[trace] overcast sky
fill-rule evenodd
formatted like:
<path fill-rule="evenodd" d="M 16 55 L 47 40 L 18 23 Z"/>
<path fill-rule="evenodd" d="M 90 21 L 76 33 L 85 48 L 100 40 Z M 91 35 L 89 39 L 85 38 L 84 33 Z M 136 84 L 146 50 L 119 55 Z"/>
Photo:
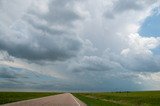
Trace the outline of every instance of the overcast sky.
<path fill-rule="evenodd" d="M 160 0 L 0 0 L 0 90 L 10 90 L 33 91 L 109 91 L 132 90 L 160 90 Z"/>

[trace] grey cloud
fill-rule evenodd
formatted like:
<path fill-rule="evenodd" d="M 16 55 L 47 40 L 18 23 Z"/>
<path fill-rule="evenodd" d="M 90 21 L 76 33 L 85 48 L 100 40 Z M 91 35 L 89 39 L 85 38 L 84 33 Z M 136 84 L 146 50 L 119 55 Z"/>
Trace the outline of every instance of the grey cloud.
<path fill-rule="evenodd" d="M 147 56 L 135 55 L 137 56 L 132 56 L 131 58 L 127 57 L 129 58 L 124 57 L 121 63 L 122 63 L 123 66 L 129 70 L 140 72 L 159 72 L 160 70 L 160 65 L 159 67 L 160 62 L 158 61 L 160 61 L 160 57 L 158 56 L 151 57 Z"/>
<path fill-rule="evenodd" d="M 125 12 L 136 11 L 140 11 L 144 9 L 144 8 L 157 2 L 156 0 L 150 1 L 146 1 L 132 0 L 126 0 L 120 1 L 122 0 L 116 0 L 118 1 L 114 1 L 113 4 L 112 8 L 111 8 L 104 13 L 106 14 L 104 14 L 106 18 L 108 18 L 113 19 L 115 16 Z"/>
<path fill-rule="evenodd" d="M 67 91 L 72 90 L 81 89 L 80 86 L 84 86 L 84 84 L 82 84 L 78 83 L 75 87 L 75 80 L 66 80 L 60 79 L 43 74 L 39 73 L 29 70 L 21 68 L 12 67 L 8 66 L 0 66 L 0 90 L 17 90 L 21 91 L 24 90 L 29 91 L 27 90 L 38 91 Z"/>
<path fill-rule="evenodd" d="M 22 78 L 26 78 L 30 77 L 29 72 L 31 71 L 27 72 L 27 70 L 19 68 L 7 66 L 0 66 L 0 78 L 5 78 L 9 80 L 14 79 Z"/>
<path fill-rule="evenodd" d="M 82 70 L 71 75 L 74 81 L 78 83 L 82 82 L 86 84 L 84 87 L 85 90 L 94 91 L 116 91 L 123 90 L 121 91 L 130 90 L 134 90 L 143 88 L 143 87 L 136 83 L 135 80 L 135 78 L 137 82 L 138 80 L 139 82 L 138 75 L 135 74 L 137 73 L 133 73 L 128 71 L 121 70 L 121 68 L 114 70 L 113 69 L 109 71 L 102 71 L 96 70 L 98 71 L 92 71 L 80 68 Z M 79 86 L 75 84 L 73 84 L 76 86 Z M 82 88 L 81 91 L 83 88 L 83 87 L 79 87 Z"/>
<path fill-rule="evenodd" d="M 37 14 L 31 14 L 30 12 L 26 13 L 20 21 L 15 22 L 11 29 L 7 29 L 10 30 L 10 33 L 5 32 L 5 35 L 1 35 L 0 38 L 0 49 L 6 51 L 11 55 L 15 57 L 26 59 L 34 61 L 35 60 L 50 60 L 48 61 L 64 60 L 77 56 L 77 54 L 81 51 L 83 44 L 82 40 L 74 33 L 73 28 L 73 22 L 80 19 L 79 15 L 75 13 L 73 8 L 67 8 L 66 5 L 74 5 L 73 1 L 68 2 L 64 1 L 54 0 L 49 3 L 49 12 L 44 15 L 40 14 L 42 15 L 41 17 Z M 57 29 L 53 28 L 53 26 L 57 26 L 58 25 L 63 28 Z M 33 9 L 33 12 L 40 12 L 38 11 L 34 11 Z M 32 12 L 32 9 L 28 10 Z M 6 37 L 11 36 L 8 38 Z M 45 21 L 44 23 L 42 22 Z M 9 35 L 11 34 L 12 36 Z"/>
<path fill-rule="evenodd" d="M 33 14 L 31 15 L 35 15 L 36 14 L 38 18 L 40 18 L 44 20 L 47 20 L 48 25 L 53 25 L 64 26 L 75 27 L 72 24 L 74 23 L 72 22 L 82 19 L 81 17 L 76 11 L 74 7 L 75 3 L 79 1 L 77 0 L 68 0 L 70 1 L 64 0 L 60 0 L 62 1 L 56 0 L 50 0 L 48 4 L 48 9 L 47 13 L 42 14 L 38 12 L 40 10 L 35 10 L 31 9 L 33 8 L 29 9 L 28 13 Z"/>
<path fill-rule="evenodd" d="M 0 78 L 15 78 L 19 75 L 18 74 L 12 71 L 9 70 L 11 69 L 4 68 L 0 68 Z"/>
<path fill-rule="evenodd" d="M 152 54 L 154 55 L 137 54 L 136 53 L 135 54 L 133 50 L 132 53 L 128 54 L 129 55 L 124 56 L 120 54 L 115 54 L 114 52 L 110 51 L 111 52 L 104 53 L 104 55 L 109 56 L 110 60 L 114 62 L 116 62 L 122 66 L 120 67 L 124 67 L 122 68 L 131 72 L 133 71 L 134 73 L 134 71 L 137 72 L 159 72 L 160 70 L 160 65 L 159 67 L 160 61 L 160 57 L 157 55 Z"/>
<path fill-rule="evenodd" d="M 0 68 L 0 86 L 3 88 L 12 88 L 10 89 L 15 88 L 25 88 L 26 86 L 31 87 L 27 89 L 31 89 L 33 87 L 41 85 L 45 83 L 46 84 L 50 84 L 54 83 L 58 81 L 56 78 L 46 75 L 42 74 L 29 70 L 21 68 L 7 66 L 1 65 Z"/>
<path fill-rule="evenodd" d="M 57 90 L 61 89 L 66 90 L 78 90 L 76 89 L 85 90 L 105 91 L 107 90 L 111 91 L 120 90 L 140 90 L 142 86 L 136 84 L 135 81 L 138 81 L 137 73 L 142 72 L 159 72 L 159 61 L 158 57 L 152 58 L 143 57 L 143 54 L 137 55 L 133 54 L 126 57 L 121 55 L 120 51 L 127 46 L 128 48 L 128 43 L 124 42 L 124 38 L 118 35 L 117 33 L 126 32 L 125 26 L 128 25 L 126 19 L 123 20 L 124 16 L 119 19 L 121 20 L 114 20 L 115 15 L 119 15 L 124 12 L 139 11 L 143 9 L 145 2 L 136 1 L 130 0 L 118 1 L 113 4 L 113 8 L 106 12 L 107 17 L 113 18 L 113 21 L 107 21 L 107 26 L 104 21 L 99 15 L 103 14 L 102 10 L 106 9 L 97 6 L 98 0 L 96 1 L 95 5 L 91 5 L 94 1 L 90 0 L 91 2 L 90 6 L 94 8 L 89 11 L 87 9 L 85 14 L 88 14 L 88 18 L 81 23 L 83 28 L 76 26 L 76 22 L 81 21 L 81 17 L 79 13 L 74 9 L 75 3 L 79 0 L 51 0 L 48 5 L 49 11 L 42 13 L 38 7 L 34 7 L 37 9 L 33 9 L 32 6 L 22 15 L 20 19 L 15 16 L 12 20 L 12 15 L 8 15 L 9 18 L 4 18 L 0 17 L 1 20 L 0 25 L 0 50 L 4 50 L 10 55 L 19 58 L 20 61 L 27 62 L 22 59 L 26 59 L 30 62 L 36 62 L 29 65 L 33 68 L 38 68 L 38 61 L 42 62 L 44 69 L 45 74 L 45 68 L 50 71 L 57 72 L 64 77 L 65 81 L 61 79 L 59 80 L 56 78 L 44 75 L 38 73 L 34 73 L 30 70 L 23 69 L 19 68 L 7 67 L 0 68 L 0 88 L 20 88 L 44 90 Z M 83 34 L 85 39 L 86 38 L 93 41 L 93 45 L 90 41 L 84 45 L 85 41 L 79 37 L 82 37 L 75 34 L 75 33 Z M 108 51 L 102 55 L 102 52 L 107 48 L 113 49 L 113 53 Z M 11 18 L 11 22 L 10 27 L 8 27 L 7 20 Z M 97 50 L 93 49 L 96 47 L 87 48 L 86 45 L 90 46 L 96 46 Z M 5 13 L 10 14 L 5 11 L 0 14 L 1 17 Z M 76 27 L 81 28 L 76 31 Z M 16 11 L 12 13 L 18 13 L 16 8 Z M 132 15 L 130 21 L 133 18 Z M 84 32 L 81 30 L 87 30 Z M 82 32 L 77 32 L 80 30 Z M 87 38 L 86 36 L 91 36 Z M 85 7 L 84 10 L 88 7 Z"/>
<path fill-rule="evenodd" d="M 134 54 L 134 52 L 131 53 L 133 54 L 129 54 L 126 56 L 122 56 L 124 55 L 113 53 L 115 52 L 109 51 L 107 49 L 102 56 L 86 56 L 76 61 L 78 62 L 72 63 L 74 65 L 70 67 L 70 70 L 73 70 L 74 72 L 93 71 L 102 72 L 100 71 L 114 72 L 121 71 L 121 73 L 125 71 L 132 72 L 159 72 L 160 70 L 160 65 L 159 67 L 160 62 L 160 58 L 159 56 L 151 55 L 138 54 Z"/>
<path fill-rule="evenodd" d="M 73 72 L 89 71 L 96 71 L 98 72 L 103 71 L 101 72 L 106 71 L 112 71 L 119 70 L 117 69 L 123 70 L 123 69 L 119 63 L 112 61 L 104 57 L 90 56 L 84 56 L 83 58 L 79 60 L 75 65 L 73 62 L 74 66 L 70 68 L 72 69 L 71 70 L 75 71 Z"/>
<path fill-rule="evenodd" d="M 79 40 L 74 38 L 60 37 L 54 37 L 56 38 L 49 36 L 43 36 L 35 35 L 37 36 L 33 39 L 29 39 L 31 40 L 26 43 L 28 44 L 22 44 L 24 43 L 19 44 L 13 43 L 12 45 L 8 44 L 8 41 L 1 41 L 0 44 L 0 48 L 7 51 L 10 55 L 20 58 L 22 58 L 30 60 L 64 60 L 73 57 L 75 57 L 78 52 L 80 51 L 81 47 L 82 46 L 80 41 Z M 37 47 L 35 46 L 34 48 L 34 44 L 38 46 Z M 62 43 L 63 41 L 63 45 Z"/>
<path fill-rule="evenodd" d="M 73 5 L 73 0 L 68 1 L 66 0 L 58 1 L 60 0 L 55 0 L 50 3 L 49 4 L 49 13 L 44 16 L 45 19 L 52 23 L 57 23 L 58 25 L 61 24 L 59 25 L 64 24 L 62 25 L 70 24 L 78 19 L 80 19 L 80 17 L 73 9 L 75 8 L 71 8 Z"/>
<path fill-rule="evenodd" d="M 127 11 L 130 10 L 139 10 L 143 9 L 143 6 L 139 1 L 135 0 L 126 0 L 120 1 L 120 0 L 117 2 L 116 3 L 114 6 L 114 11 L 121 12 Z"/>
<path fill-rule="evenodd" d="M 5 61 L 14 62 L 14 58 L 11 56 L 5 51 L 0 51 L 0 61 Z"/>

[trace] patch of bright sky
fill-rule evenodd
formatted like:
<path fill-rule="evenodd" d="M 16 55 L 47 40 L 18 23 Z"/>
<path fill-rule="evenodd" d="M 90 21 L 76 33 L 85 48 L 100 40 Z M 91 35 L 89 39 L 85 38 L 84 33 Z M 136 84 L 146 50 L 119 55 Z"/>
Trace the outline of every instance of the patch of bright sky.
<path fill-rule="evenodd" d="M 157 8 L 153 10 L 153 14 L 146 19 L 143 23 L 139 31 L 139 34 L 143 36 L 152 37 L 160 37 L 160 8 Z"/>
<path fill-rule="evenodd" d="M 160 47 L 153 49 L 152 52 L 157 55 L 159 55 L 160 53 Z"/>

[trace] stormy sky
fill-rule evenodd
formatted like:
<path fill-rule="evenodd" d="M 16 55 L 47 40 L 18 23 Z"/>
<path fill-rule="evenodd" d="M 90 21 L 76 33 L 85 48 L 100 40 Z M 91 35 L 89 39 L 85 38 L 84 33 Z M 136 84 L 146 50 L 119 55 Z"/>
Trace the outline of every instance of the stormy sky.
<path fill-rule="evenodd" d="M 160 0 L 0 0 L 0 90 L 39 91 L 114 91 L 137 90 L 160 90 Z"/>

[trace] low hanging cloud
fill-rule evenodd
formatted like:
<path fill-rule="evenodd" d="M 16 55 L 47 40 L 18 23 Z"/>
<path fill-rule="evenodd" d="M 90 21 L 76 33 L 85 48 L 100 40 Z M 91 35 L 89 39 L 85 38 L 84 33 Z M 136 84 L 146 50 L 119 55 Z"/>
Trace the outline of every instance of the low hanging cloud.
<path fill-rule="evenodd" d="M 114 61 L 112 61 L 105 57 L 89 56 L 84 56 L 84 57 L 77 62 L 78 63 L 73 63 L 73 65 L 72 65 L 73 67 L 70 67 L 70 71 L 71 70 L 74 72 L 89 71 L 106 72 L 104 71 L 108 72 L 116 70 L 123 70 L 123 66 L 122 68 L 121 65 L 118 63 Z"/>
<path fill-rule="evenodd" d="M 31 87 L 33 90 L 34 86 L 35 88 L 41 85 L 46 84 L 52 85 L 53 82 L 58 82 L 58 79 L 50 76 L 35 72 L 31 70 L 15 67 L 13 67 L 5 65 L 1 65 L 0 68 L 0 84 L 1 90 L 7 90 L 22 89 L 20 90 L 28 88 L 30 89 Z M 50 88 L 53 89 L 55 88 Z M 40 89 L 43 90 L 45 89 Z"/>

